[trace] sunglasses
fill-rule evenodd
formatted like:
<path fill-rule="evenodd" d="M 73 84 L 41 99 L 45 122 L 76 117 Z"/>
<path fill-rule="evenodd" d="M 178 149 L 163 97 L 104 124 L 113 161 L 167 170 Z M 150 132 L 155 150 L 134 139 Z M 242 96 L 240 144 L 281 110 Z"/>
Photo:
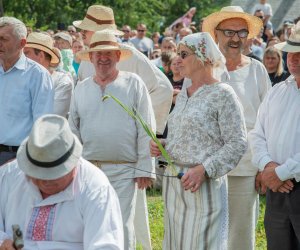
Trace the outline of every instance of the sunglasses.
<path fill-rule="evenodd" d="M 225 36 L 228 37 L 234 37 L 235 35 L 236 34 L 237 34 L 239 38 L 246 38 L 248 36 L 249 32 L 249 31 L 245 29 L 234 31 L 236 30 L 222 29 L 217 29 L 215 30 L 222 31 Z"/>
<path fill-rule="evenodd" d="M 161 56 L 157 54 L 152 56 L 155 60 L 155 58 L 159 58 Z"/>
<path fill-rule="evenodd" d="M 191 55 L 194 55 L 194 53 L 189 53 L 185 51 L 180 51 L 182 52 L 178 52 L 177 55 L 181 57 L 181 59 L 185 59 L 187 57 Z"/>
<path fill-rule="evenodd" d="M 145 32 L 145 30 L 136 30 L 139 32 Z"/>
<path fill-rule="evenodd" d="M 123 32 L 127 33 L 131 32 L 128 30 L 122 30 Z"/>

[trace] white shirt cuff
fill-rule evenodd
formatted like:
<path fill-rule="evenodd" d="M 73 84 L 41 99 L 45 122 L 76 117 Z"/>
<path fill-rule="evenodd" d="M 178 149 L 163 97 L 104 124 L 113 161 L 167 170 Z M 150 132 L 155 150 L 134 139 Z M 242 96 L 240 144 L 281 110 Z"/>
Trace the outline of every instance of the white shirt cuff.
<path fill-rule="evenodd" d="M 268 156 L 264 156 L 259 162 L 258 167 L 260 172 L 263 171 L 266 165 L 267 164 L 273 160 Z"/>
<path fill-rule="evenodd" d="M 284 165 L 281 165 L 276 168 L 275 167 L 275 171 L 277 175 L 281 181 L 284 181 L 292 178 L 289 171 L 287 167 L 283 164 Z"/>

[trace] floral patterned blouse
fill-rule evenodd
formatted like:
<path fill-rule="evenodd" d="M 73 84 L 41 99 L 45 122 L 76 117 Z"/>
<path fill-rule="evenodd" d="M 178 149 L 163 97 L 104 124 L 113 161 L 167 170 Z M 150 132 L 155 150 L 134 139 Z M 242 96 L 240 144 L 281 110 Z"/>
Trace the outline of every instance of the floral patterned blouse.
<path fill-rule="evenodd" d="M 205 85 L 201 87 L 189 97 L 185 89 L 177 96 L 176 105 L 168 120 L 169 131 L 166 144 L 166 148 L 172 159 L 177 162 L 193 165 L 202 164 L 211 178 L 218 178 L 226 174 L 236 166 L 247 148 L 247 143 L 245 123 L 242 111 L 242 107 L 232 87 L 225 83 L 217 83 L 209 85 Z"/>

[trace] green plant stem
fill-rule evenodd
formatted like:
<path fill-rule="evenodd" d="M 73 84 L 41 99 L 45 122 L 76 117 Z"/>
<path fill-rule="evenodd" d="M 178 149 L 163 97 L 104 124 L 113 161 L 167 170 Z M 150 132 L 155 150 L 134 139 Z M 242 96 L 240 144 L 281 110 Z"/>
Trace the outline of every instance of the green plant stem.
<path fill-rule="evenodd" d="M 110 94 L 106 94 L 108 95 L 103 96 L 102 101 L 104 101 L 109 98 L 111 98 L 125 110 L 128 114 L 130 116 L 135 120 L 137 120 L 141 125 L 145 131 L 158 146 L 158 147 L 161 152 L 163 157 L 164 157 L 168 164 L 167 168 L 169 168 L 173 175 L 178 175 L 178 172 L 177 172 L 169 155 L 165 149 L 164 148 L 160 141 L 156 136 L 155 134 L 142 117 L 136 110 L 130 108 L 124 104 L 117 98 Z"/>

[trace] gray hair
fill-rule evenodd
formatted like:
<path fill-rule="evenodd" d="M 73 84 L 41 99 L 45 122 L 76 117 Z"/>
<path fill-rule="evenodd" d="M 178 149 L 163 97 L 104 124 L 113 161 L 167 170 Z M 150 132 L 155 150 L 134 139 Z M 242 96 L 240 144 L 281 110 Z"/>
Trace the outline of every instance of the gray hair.
<path fill-rule="evenodd" d="M 26 27 L 24 23 L 18 19 L 13 17 L 9 17 L 5 16 L 6 17 L 0 17 L 0 28 L 3 27 L 8 26 L 12 26 L 13 30 L 13 34 L 18 40 L 25 39 L 26 39 L 27 35 L 27 31 Z"/>

